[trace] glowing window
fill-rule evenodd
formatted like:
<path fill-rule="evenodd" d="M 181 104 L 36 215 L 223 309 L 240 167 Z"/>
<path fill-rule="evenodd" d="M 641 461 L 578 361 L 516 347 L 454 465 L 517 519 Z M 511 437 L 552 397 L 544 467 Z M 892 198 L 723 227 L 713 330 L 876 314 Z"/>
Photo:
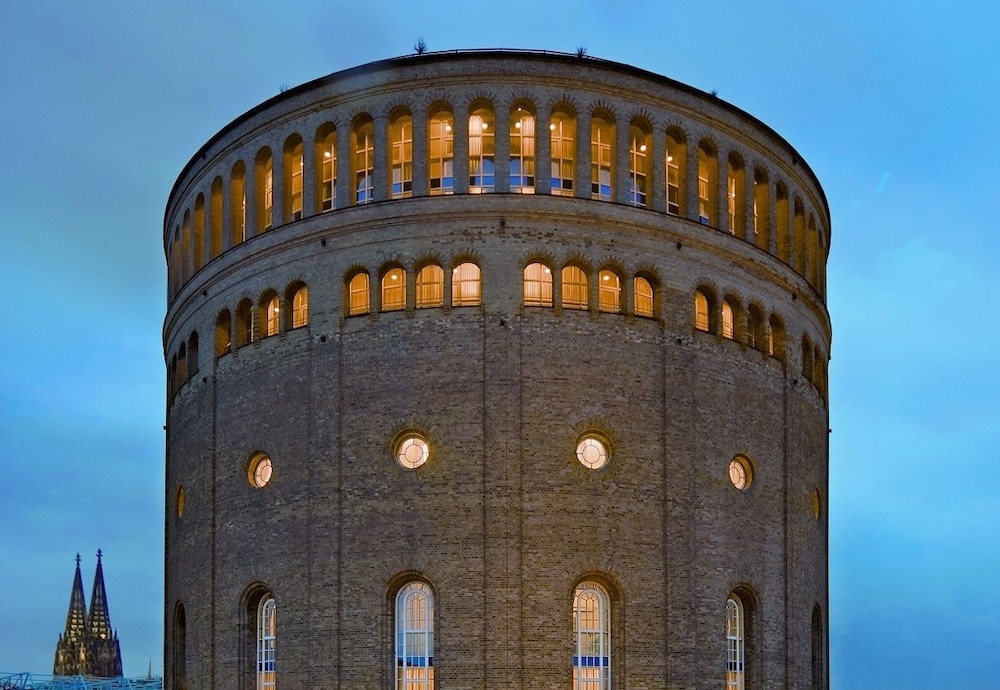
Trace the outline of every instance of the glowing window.
<path fill-rule="evenodd" d="M 729 462 L 728 471 L 729 478 L 733 486 L 738 490 L 742 491 L 749 488 L 753 479 L 752 466 L 749 460 L 743 456 L 736 456 Z"/>
<path fill-rule="evenodd" d="M 525 267 L 523 274 L 523 298 L 525 306 L 553 306 L 553 284 L 551 271 L 549 267 L 541 263 L 532 263 Z"/>
<path fill-rule="evenodd" d="M 599 297 L 598 306 L 600 311 L 615 313 L 621 313 L 621 281 L 619 276 L 615 272 L 608 270 L 603 270 L 599 272 Z"/>
<path fill-rule="evenodd" d="M 607 442 L 602 438 L 594 434 L 588 434 L 579 439 L 576 449 L 576 456 L 579 462 L 589 469 L 594 470 L 601 469 L 607 464 L 609 457 L 609 451 Z"/>
<path fill-rule="evenodd" d="M 637 127 L 630 127 L 630 179 L 629 202 L 634 205 L 643 207 L 647 205 L 648 160 L 647 150 L 649 146 L 649 136 Z"/>
<path fill-rule="evenodd" d="M 186 494 L 183 486 L 179 486 L 176 495 L 176 514 L 178 518 L 183 517 L 186 505 Z"/>
<path fill-rule="evenodd" d="M 634 292 L 634 312 L 636 316 L 653 317 L 653 290 L 651 282 L 647 278 L 640 276 L 635 277 L 633 286 Z"/>
<path fill-rule="evenodd" d="M 478 109 L 472 113 L 469 119 L 469 193 L 482 193 L 494 191 L 495 183 L 494 157 L 495 153 L 495 133 L 493 112 L 488 109 Z"/>
<path fill-rule="evenodd" d="M 599 117 L 595 117 L 592 121 L 591 130 L 591 198 L 610 202 L 613 198 L 613 153 L 614 127 Z"/>
<path fill-rule="evenodd" d="M 444 303 L 444 271 L 442 267 L 437 265 L 429 265 L 422 268 L 418 273 L 416 279 L 416 308 L 441 307 Z"/>
<path fill-rule="evenodd" d="M 726 635 L 727 651 L 726 684 L 727 690 L 744 690 L 745 674 L 745 648 L 743 607 L 738 597 L 732 595 L 727 599 L 726 610 Z"/>
<path fill-rule="evenodd" d="M 395 629 L 395 690 L 434 690 L 434 601 L 433 594 L 428 586 L 421 582 L 412 582 L 402 588 L 396 596 Z"/>
<path fill-rule="evenodd" d="M 450 194 L 454 193 L 454 160 L 453 119 L 450 113 L 444 112 L 437 112 L 431 118 L 429 124 L 429 191 L 431 195 Z"/>
<path fill-rule="evenodd" d="M 452 281 L 452 306 L 474 306 L 481 304 L 481 275 L 479 267 L 475 264 L 467 262 L 459 265 L 453 270 Z"/>
<path fill-rule="evenodd" d="M 707 296 L 703 291 L 699 290 L 695 292 L 695 326 L 697 330 L 708 332 L 710 328 L 709 303 Z"/>
<path fill-rule="evenodd" d="M 679 162 L 681 146 L 675 137 L 668 133 L 666 137 L 666 174 L 667 212 L 676 216 L 680 214 L 681 202 L 680 184 L 681 180 Z"/>
<path fill-rule="evenodd" d="M 321 211 L 328 211 L 336 208 L 337 156 L 336 131 L 331 130 L 323 138 L 320 149 L 320 195 Z"/>
<path fill-rule="evenodd" d="M 292 299 L 292 328 L 299 328 L 308 325 L 308 287 L 303 286 L 294 292 Z"/>
<path fill-rule="evenodd" d="M 812 497 L 812 511 L 814 518 L 819 519 L 822 514 L 822 498 L 819 487 L 813 490 Z"/>
<path fill-rule="evenodd" d="M 563 268 L 561 276 L 562 300 L 562 307 L 569 309 L 589 309 L 589 293 L 587 275 L 579 266 L 570 265 Z"/>
<path fill-rule="evenodd" d="M 552 115 L 550 127 L 551 161 L 551 191 L 552 195 L 573 196 L 574 192 L 576 142 L 575 141 L 575 120 L 569 116 L 562 113 L 557 112 Z"/>
<path fill-rule="evenodd" d="M 354 158 L 355 192 L 355 200 L 357 204 L 363 204 L 370 203 L 374 198 L 374 185 L 373 181 L 374 169 L 374 126 L 369 122 L 360 126 L 355 130 L 354 137 L 355 141 Z"/>
<path fill-rule="evenodd" d="M 583 582 L 576 588 L 573 605 L 573 624 L 574 646 L 572 661 L 573 671 L 573 690 L 610 690 L 611 683 L 610 608 L 608 593 L 599 585 L 592 582 Z"/>
<path fill-rule="evenodd" d="M 257 690 L 274 690 L 276 683 L 275 654 L 276 650 L 276 607 L 274 598 L 266 597 L 261 601 L 258 612 L 257 639 Z"/>
<path fill-rule="evenodd" d="M 391 158 L 391 196 L 395 199 L 408 197 L 412 196 L 413 149 L 412 134 L 412 119 L 408 116 L 402 116 L 395 119 L 390 126 Z"/>
<path fill-rule="evenodd" d="M 290 175 L 289 186 L 290 216 L 292 221 L 301 219 L 303 212 L 303 146 L 300 141 L 294 148 L 291 155 L 289 177 Z"/>
<path fill-rule="evenodd" d="M 263 194 L 260 202 L 262 207 L 260 227 L 266 230 L 270 228 L 272 224 L 273 196 L 273 159 L 269 154 L 264 162 L 263 173 Z"/>
<path fill-rule="evenodd" d="M 510 153 L 509 178 L 511 192 L 534 193 L 535 179 L 535 117 L 529 112 L 518 105 L 510 114 L 510 139 L 509 143 Z"/>
<path fill-rule="evenodd" d="M 261 453 L 254 456 L 251 460 L 248 466 L 247 477 L 252 487 L 259 488 L 263 488 L 269 483 L 272 477 L 273 467 L 271 459 L 266 455 Z"/>
<path fill-rule="evenodd" d="M 735 338 L 735 319 L 734 310 L 730 302 L 727 300 L 722 303 L 722 334 L 724 338 L 731 340 Z"/>
<path fill-rule="evenodd" d="M 354 275 L 349 282 L 348 291 L 348 315 L 352 315 L 366 314 L 370 312 L 370 285 L 369 274 L 362 272 Z"/>
<path fill-rule="evenodd" d="M 425 439 L 419 435 L 415 434 L 407 434 L 400 439 L 396 445 L 395 452 L 395 456 L 398 463 L 403 467 L 411 470 L 416 469 L 425 464 L 429 458 L 429 446 Z"/>
<path fill-rule="evenodd" d="M 405 309 L 406 303 L 406 275 L 404 270 L 400 268 L 392 268 L 383 277 L 381 283 L 381 310 L 385 312 Z"/>
<path fill-rule="evenodd" d="M 698 148 L 698 200 L 699 220 L 704 224 L 714 225 L 717 221 L 716 216 L 717 211 L 716 207 L 717 193 L 713 187 L 717 184 L 715 153 L 710 149 L 706 143 L 702 143 Z"/>
<path fill-rule="evenodd" d="M 275 295 L 266 301 L 264 311 L 264 322 L 265 326 L 264 333 L 265 337 L 278 334 L 280 326 L 280 309 L 278 297 Z"/>

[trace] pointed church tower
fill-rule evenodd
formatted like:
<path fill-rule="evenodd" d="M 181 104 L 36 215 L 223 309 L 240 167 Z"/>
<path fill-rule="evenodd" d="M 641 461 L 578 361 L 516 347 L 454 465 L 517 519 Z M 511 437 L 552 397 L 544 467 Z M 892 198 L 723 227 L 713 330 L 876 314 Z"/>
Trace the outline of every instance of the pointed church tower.
<path fill-rule="evenodd" d="M 88 616 L 87 645 L 89 661 L 89 675 L 108 678 L 122 676 L 122 667 L 120 647 L 116 632 L 111 628 L 102 564 L 102 553 L 100 548 L 97 552 L 97 563 L 92 591 L 90 611 Z"/>
<path fill-rule="evenodd" d="M 76 567 L 64 632 L 59 637 L 55 654 L 53 675 L 70 675 L 85 674 L 87 670 L 87 651 L 85 642 L 87 637 L 87 615 L 80 566 L 80 555 L 76 554 Z"/>

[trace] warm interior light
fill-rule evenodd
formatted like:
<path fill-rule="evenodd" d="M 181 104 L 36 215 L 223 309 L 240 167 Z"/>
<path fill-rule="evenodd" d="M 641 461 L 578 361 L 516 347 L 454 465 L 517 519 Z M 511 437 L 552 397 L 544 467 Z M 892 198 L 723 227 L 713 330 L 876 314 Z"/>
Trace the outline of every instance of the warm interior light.
<path fill-rule="evenodd" d="M 482 122 L 481 127 L 482 130 L 484 130 L 488 129 L 488 123 L 484 122 Z"/>
<path fill-rule="evenodd" d="M 518 129 L 522 128 L 521 127 L 521 121 L 517 121 L 515 124 L 515 128 Z"/>
<path fill-rule="evenodd" d="M 671 162 L 673 161 L 673 157 L 672 155 L 668 155 L 667 158 L 667 162 Z"/>
<path fill-rule="evenodd" d="M 606 281 L 610 280 L 610 276 L 606 274 L 602 276 L 602 280 L 605 281 Z"/>
<path fill-rule="evenodd" d="M 331 153 L 328 151 L 324 151 L 324 157 L 327 158 L 331 158 Z"/>
<path fill-rule="evenodd" d="M 551 124 L 550 125 L 550 130 L 555 131 L 556 127 L 556 125 L 557 124 L 553 123 Z"/>
<path fill-rule="evenodd" d="M 639 149 L 641 152 L 645 152 L 647 149 L 647 148 L 646 144 L 642 144 Z"/>

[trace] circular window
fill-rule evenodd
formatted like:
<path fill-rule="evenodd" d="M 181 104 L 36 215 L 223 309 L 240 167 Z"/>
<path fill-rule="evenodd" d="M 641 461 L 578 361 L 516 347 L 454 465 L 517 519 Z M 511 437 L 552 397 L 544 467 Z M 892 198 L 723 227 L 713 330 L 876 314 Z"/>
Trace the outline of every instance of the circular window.
<path fill-rule="evenodd" d="M 262 488 L 268 484 L 271 479 L 273 471 L 272 461 L 267 455 L 261 454 L 257 454 L 251 461 L 248 467 L 248 479 L 251 485 L 256 488 Z"/>
<path fill-rule="evenodd" d="M 752 468 L 749 460 L 742 456 L 736 456 L 730 461 L 728 469 L 729 478 L 733 486 L 740 491 L 746 490 L 752 484 Z"/>
<path fill-rule="evenodd" d="M 185 508 L 185 503 L 186 495 L 183 486 L 180 486 L 177 491 L 176 502 L 176 514 L 179 519 L 183 516 Z"/>
<path fill-rule="evenodd" d="M 604 439 L 593 434 L 589 434 L 582 437 L 578 442 L 576 449 L 576 456 L 580 463 L 589 469 L 594 470 L 600 469 L 607 464 L 609 457 L 608 442 Z"/>
<path fill-rule="evenodd" d="M 417 434 L 409 433 L 402 436 L 397 443 L 395 449 L 395 456 L 398 463 L 403 467 L 407 469 L 414 470 L 426 463 L 429 458 L 429 447 L 425 439 Z"/>

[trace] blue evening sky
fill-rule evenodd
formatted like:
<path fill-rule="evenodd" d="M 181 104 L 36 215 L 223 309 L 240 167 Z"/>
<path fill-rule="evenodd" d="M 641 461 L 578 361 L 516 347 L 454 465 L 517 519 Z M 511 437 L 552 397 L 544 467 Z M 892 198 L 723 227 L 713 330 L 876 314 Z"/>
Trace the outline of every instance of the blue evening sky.
<path fill-rule="evenodd" d="M 0 671 L 51 672 L 55 642 L 64 625 L 76 553 L 81 551 L 88 601 L 97 548 L 103 548 L 112 622 L 119 632 L 128 676 L 162 669 L 163 475 L 164 370 L 160 333 L 166 301 L 161 215 L 174 178 L 201 144 L 232 119 L 280 90 L 353 65 L 409 53 L 420 35 L 432 51 L 480 46 L 576 50 L 664 74 L 718 95 L 772 126 L 805 157 L 826 189 L 834 221 L 828 297 L 835 331 L 831 366 L 830 622 L 833 688 L 996 688 L 1000 637 L 1000 490 L 988 453 L 1000 446 L 999 329 L 987 276 L 999 265 L 997 172 L 1000 155 L 1000 4 L 988 0 L 772 2 L 521 2 L 485 3 L 311 2 L 144 2 L 13 0 L 0 3 L 0 294 L 7 296 L 0 336 L 0 567 L 3 579 Z"/>

